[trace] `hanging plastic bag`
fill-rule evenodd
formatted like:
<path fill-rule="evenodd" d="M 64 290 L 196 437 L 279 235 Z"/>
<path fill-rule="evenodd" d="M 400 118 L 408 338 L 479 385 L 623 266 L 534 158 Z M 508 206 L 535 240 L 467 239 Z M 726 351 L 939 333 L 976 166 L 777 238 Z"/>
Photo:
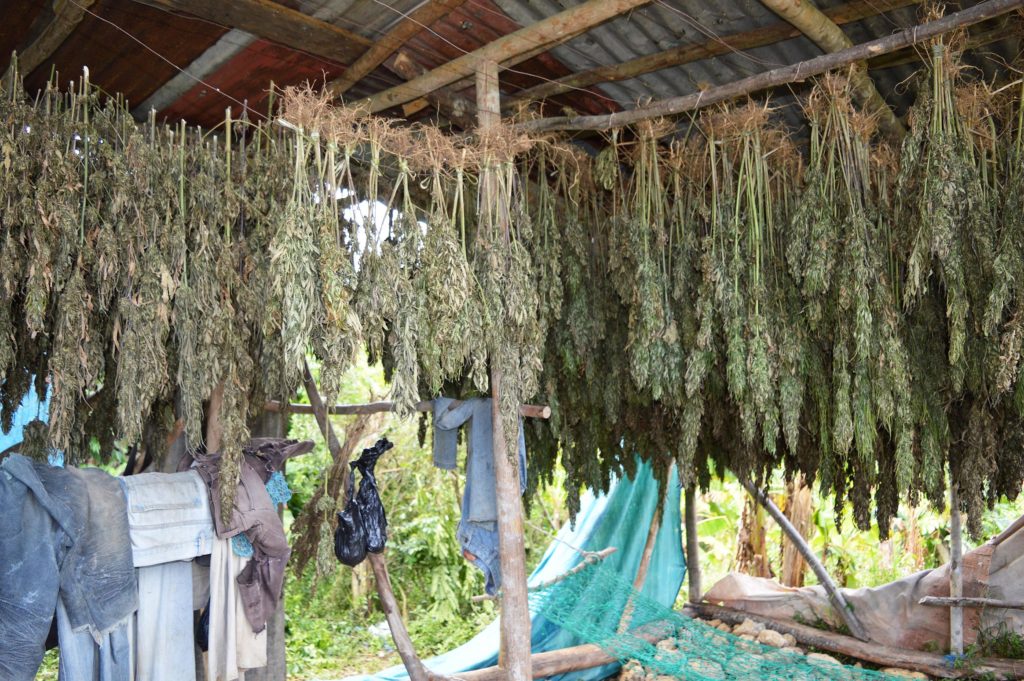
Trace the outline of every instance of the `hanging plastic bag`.
<path fill-rule="evenodd" d="M 359 506 L 354 494 L 355 478 L 354 468 L 350 473 L 346 504 L 343 510 L 338 513 L 338 524 L 334 535 L 335 545 L 335 554 L 338 560 L 343 564 L 354 567 L 365 559 L 367 549 L 366 532 Z"/>
<path fill-rule="evenodd" d="M 375 443 L 373 447 L 363 450 L 362 456 L 352 465 L 360 470 L 362 477 L 356 498 L 356 502 L 366 532 L 366 550 L 373 553 L 382 553 L 385 547 L 387 535 L 387 519 L 375 477 L 374 470 L 377 460 L 387 451 L 393 447 L 393 443 L 383 438 Z"/>

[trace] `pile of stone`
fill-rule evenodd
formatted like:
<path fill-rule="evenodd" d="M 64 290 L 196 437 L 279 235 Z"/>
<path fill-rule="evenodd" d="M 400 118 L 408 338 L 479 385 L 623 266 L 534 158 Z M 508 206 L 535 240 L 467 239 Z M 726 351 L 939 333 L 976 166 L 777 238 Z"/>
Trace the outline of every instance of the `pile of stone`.
<path fill-rule="evenodd" d="M 817 652 L 807 652 L 797 644 L 795 637 L 772 630 L 762 623 L 747 619 L 733 627 L 717 619 L 701 620 L 707 626 L 738 637 L 742 641 L 751 642 L 748 652 L 773 656 L 779 653 L 766 652 L 761 646 L 775 648 L 788 655 L 796 654 L 803 656 L 803 661 L 823 672 L 821 676 L 832 679 L 844 678 L 842 662 L 829 655 Z M 710 679 L 738 679 L 743 677 L 739 670 L 731 674 L 728 662 L 719 663 L 694 657 L 686 662 L 693 669 L 695 676 Z M 674 681 L 675 677 L 649 672 L 638 660 L 629 660 L 623 665 L 618 681 Z M 878 670 L 893 677 L 924 679 L 930 678 L 921 672 L 891 667 Z M 658 651 L 671 652 L 679 651 L 680 643 L 676 639 L 668 638 L 656 643 Z M 829 672 L 829 665 L 837 665 L 835 672 Z"/>

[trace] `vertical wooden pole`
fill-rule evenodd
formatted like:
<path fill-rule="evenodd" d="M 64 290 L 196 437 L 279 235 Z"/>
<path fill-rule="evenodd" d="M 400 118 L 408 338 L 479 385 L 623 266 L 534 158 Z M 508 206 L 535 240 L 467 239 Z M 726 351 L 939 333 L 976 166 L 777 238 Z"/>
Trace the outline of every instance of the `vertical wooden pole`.
<path fill-rule="evenodd" d="M 267 623 L 267 666 L 245 671 L 245 681 L 286 681 L 287 677 L 284 596 L 282 592 L 279 606 L 271 616 Z M 284 420 L 281 414 L 264 411 L 261 415 L 252 420 L 249 425 L 252 437 L 285 437 Z M 278 511 L 279 517 L 283 517 L 283 506 Z M 281 467 L 284 474 L 287 462 Z"/>
<path fill-rule="evenodd" d="M 962 547 L 961 516 L 956 484 L 951 482 L 950 491 L 950 548 L 951 552 L 950 569 L 950 597 L 960 599 L 963 595 L 962 566 Z M 950 644 L 951 654 L 962 655 L 964 650 L 963 629 L 963 607 L 953 606 L 950 610 Z"/>
<path fill-rule="evenodd" d="M 660 527 L 662 515 L 664 511 L 663 506 L 668 484 L 665 484 L 658 504 L 653 513 L 639 565 L 632 586 L 633 591 L 640 593 L 646 580 Z M 622 613 L 617 630 L 620 634 L 627 631 L 633 614 L 634 604 L 631 596 Z"/>
<path fill-rule="evenodd" d="M 741 483 L 750 494 L 773 518 L 787 537 L 791 540 L 817 577 L 825 590 L 832 605 L 849 629 L 851 634 L 862 641 L 870 641 L 869 637 L 842 594 L 821 563 L 804 539 L 779 509 L 763 492 L 748 481 L 740 479 Z"/>
<path fill-rule="evenodd" d="M 502 577 L 500 622 L 501 640 L 498 665 L 506 671 L 509 681 L 527 681 L 532 678 L 531 664 L 530 621 L 528 603 L 522 505 L 517 455 L 507 453 L 501 410 L 502 371 L 492 356 L 491 363 L 491 377 L 494 464 L 495 464 L 500 563 Z M 500 124 L 500 95 L 497 63 L 492 61 L 483 61 L 476 66 L 476 86 L 479 128 L 484 132 Z M 497 181 L 494 168 L 485 168 L 480 179 L 480 212 L 495 209 L 507 240 L 509 220 L 508 206 L 504 205 L 497 190 Z"/>
<path fill-rule="evenodd" d="M 221 412 L 224 396 L 225 384 L 222 380 L 212 390 L 207 409 L 207 421 L 205 435 L 205 439 L 206 451 L 211 453 L 220 451 L 222 442 L 223 428 Z"/>
<path fill-rule="evenodd" d="M 685 514 L 687 575 L 688 581 L 688 600 L 692 603 L 699 603 L 702 598 L 702 592 L 697 525 L 697 515 L 695 487 L 688 487 L 685 491 Z"/>

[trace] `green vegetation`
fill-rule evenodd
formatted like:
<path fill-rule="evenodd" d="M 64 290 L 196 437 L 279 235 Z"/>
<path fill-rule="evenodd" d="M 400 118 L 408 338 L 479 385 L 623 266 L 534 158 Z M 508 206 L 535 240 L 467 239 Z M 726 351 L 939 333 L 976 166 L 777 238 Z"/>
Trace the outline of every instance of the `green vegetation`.
<path fill-rule="evenodd" d="M 432 466 L 429 432 L 422 447 L 418 440 L 418 419 L 381 415 L 360 446 L 367 446 L 383 435 L 396 444 L 377 465 L 377 476 L 389 521 L 387 560 L 394 590 L 418 652 L 426 658 L 463 644 L 497 615 L 493 602 L 473 603 L 470 597 L 484 593 L 482 574 L 462 557 L 455 533 L 460 511 L 459 495 L 464 487 L 464 446 L 460 446 L 459 471 L 443 471 Z M 339 678 L 348 674 L 371 672 L 400 662 L 386 628 L 368 563 L 352 569 L 335 563 L 332 573 L 316 580 L 313 560 L 302 575 L 289 574 L 285 592 L 289 679 Z M 331 463 L 329 454 L 312 416 L 291 416 L 289 436 L 314 440 L 318 444 L 313 452 L 288 464 L 287 476 L 294 493 L 285 522 L 289 524 L 322 481 L 320 474 Z M 536 493 L 526 525 L 527 562 L 532 569 L 566 516 L 561 478 Z M 341 383 L 341 402 L 363 402 L 386 393 L 382 369 L 361 364 L 352 368 Z M 340 440 L 354 417 L 332 417 Z M 380 635 L 370 634 L 369 627 L 380 624 Z"/>

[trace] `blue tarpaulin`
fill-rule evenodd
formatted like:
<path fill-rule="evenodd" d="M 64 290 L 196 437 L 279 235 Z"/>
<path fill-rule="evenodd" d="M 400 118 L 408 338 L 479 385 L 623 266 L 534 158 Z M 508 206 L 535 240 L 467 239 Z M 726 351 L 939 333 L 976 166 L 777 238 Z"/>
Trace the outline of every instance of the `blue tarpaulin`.
<path fill-rule="evenodd" d="M 540 563 L 527 580 L 531 587 L 561 576 L 579 563 L 583 558 L 577 549 L 594 552 L 611 546 L 618 550 L 604 560 L 628 581 L 632 582 L 640 562 L 649 527 L 661 496 L 649 466 L 640 463 L 635 480 L 623 479 L 615 482 L 607 495 L 594 496 L 589 492 L 583 497 L 575 528 L 565 525 L 547 549 Z M 642 593 L 669 608 L 674 604 L 685 575 L 685 563 L 681 540 L 680 488 L 676 474 L 669 474 L 670 487 L 666 496 L 660 529 Z M 451 651 L 424 661 L 428 669 L 436 673 L 448 676 L 497 664 L 499 644 L 499 622 L 495 620 L 467 643 Z M 593 642 L 580 640 L 574 635 L 532 612 L 531 649 L 535 654 Z M 592 681 L 609 676 L 617 670 L 618 664 L 574 672 L 550 678 L 567 681 Z M 396 666 L 372 675 L 351 676 L 344 681 L 405 681 L 408 677 L 404 666 Z"/>

